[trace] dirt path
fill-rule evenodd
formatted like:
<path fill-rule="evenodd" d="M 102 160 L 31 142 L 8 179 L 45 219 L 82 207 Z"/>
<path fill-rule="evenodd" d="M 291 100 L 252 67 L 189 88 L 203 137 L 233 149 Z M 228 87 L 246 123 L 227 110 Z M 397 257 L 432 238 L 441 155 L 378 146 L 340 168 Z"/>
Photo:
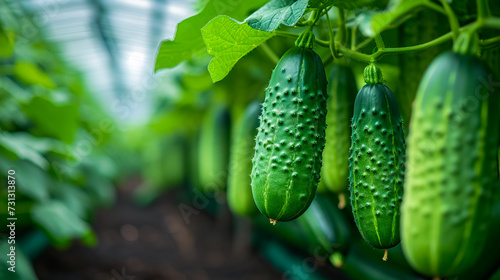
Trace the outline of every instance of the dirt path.
<path fill-rule="evenodd" d="M 119 190 L 116 204 L 111 209 L 98 209 L 93 226 L 100 243 L 92 249 L 76 243 L 70 249 L 63 251 L 51 248 L 38 257 L 34 264 L 35 269 L 41 280 L 70 280 L 74 279 L 111 280 L 151 280 L 156 279 L 193 280 L 236 280 L 252 280 L 281 279 L 281 274 L 272 267 L 255 252 L 251 252 L 244 258 L 235 255 L 229 232 L 218 229 L 212 217 L 203 213 L 192 215 L 190 224 L 185 223 L 178 209 L 174 191 L 164 195 L 147 208 L 140 208 L 131 202 L 130 194 L 137 182 L 131 182 L 129 186 Z"/>

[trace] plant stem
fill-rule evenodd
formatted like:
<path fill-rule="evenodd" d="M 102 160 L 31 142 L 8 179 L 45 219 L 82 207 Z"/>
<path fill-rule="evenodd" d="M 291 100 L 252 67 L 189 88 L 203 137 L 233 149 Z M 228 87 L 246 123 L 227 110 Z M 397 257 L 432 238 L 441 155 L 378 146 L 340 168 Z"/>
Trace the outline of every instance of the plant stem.
<path fill-rule="evenodd" d="M 458 37 L 459 32 L 459 28 L 460 28 L 458 20 L 453 11 L 449 5 L 446 1 L 447 0 L 440 0 L 443 6 L 449 21 L 450 27 L 452 31 L 453 37 L 454 42 Z"/>
<path fill-rule="evenodd" d="M 331 24 L 328 13 L 326 13 L 326 18 L 328 31 L 329 37 L 329 48 L 333 58 L 337 57 L 336 56 L 336 53 L 334 41 L 334 36 Z"/>
<path fill-rule="evenodd" d="M 364 54 L 350 49 L 336 44 L 336 47 L 340 52 L 349 57 L 360 61 L 366 62 L 368 63 L 372 61 L 372 59 L 371 55 Z"/>
<path fill-rule="evenodd" d="M 351 30 L 351 50 L 355 50 L 356 44 L 356 38 L 357 26 L 354 26 Z"/>
<path fill-rule="evenodd" d="M 382 38 L 380 34 L 377 34 L 375 37 L 376 47 L 377 45 L 377 50 L 383 50 L 385 49 L 385 45 Z"/>
<path fill-rule="evenodd" d="M 260 45 L 260 46 L 263 52 L 270 58 L 272 62 L 276 64 L 279 62 L 279 58 L 269 46 L 266 42 L 265 42 Z"/>
<path fill-rule="evenodd" d="M 488 17 L 483 20 L 485 21 L 479 22 L 480 27 L 485 27 L 489 28 L 500 29 L 500 17 Z"/>
<path fill-rule="evenodd" d="M 482 40 L 480 41 L 480 45 L 482 49 L 487 49 L 494 48 L 498 46 L 500 46 L 500 36 L 496 37 L 495 37 L 488 39 Z"/>
<path fill-rule="evenodd" d="M 478 13 L 478 18 L 479 20 L 488 18 L 491 15 L 489 7 L 488 2 L 487 0 L 478 0 L 476 1 Z"/>
<path fill-rule="evenodd" d="M 297 38 L 299 35 L 300 34 L 283 31 L 280 31 L 276 30 L 274 31 L 274 35 L 290 38 Z"/>
<path fill-rule="evenodd" d="M 354 48 L 355 51 L 360 50 L 358 49 L 362 48 L 368 44 L 372 41 L 373 41 L 374 38 L 368 37 L 370 38 L 367 38 L 356 46 Z"/>
<path fill-rule="evenodd" d="M 417 51 L 420 51 L 427 48 L 443 43 L 451 39 L 452 39 L 452 33 L 450 32 L 448 33 L 443 35 L 431 41 L 425 43 L 412 46 L 395 48 L 386 48 L 382 50 L 380 50 L 376 52 L 372 55 L 373 59 L 377 60 L 381 58 L 383 55 L 390 54 L 398 54 Z"/>
<path fill-rule="evenodd" d="M 345 16 L 344 9 L 340 8 L 338 8 L 339 24 L 339 29 L 337 33 L 337 36 L 336 41 L 341 44 L 344 44 L 346 40 L 346 29 Z"/>

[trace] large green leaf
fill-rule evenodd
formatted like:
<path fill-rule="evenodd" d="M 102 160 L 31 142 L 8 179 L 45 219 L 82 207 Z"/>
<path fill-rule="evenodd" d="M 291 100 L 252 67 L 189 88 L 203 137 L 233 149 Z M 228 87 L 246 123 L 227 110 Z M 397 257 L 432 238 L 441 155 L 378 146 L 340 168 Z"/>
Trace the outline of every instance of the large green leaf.
<path fill-rule="evenodd" d="M 46 200 L 49 198 L 48 185 L 49 182 L 47 173 L 43 170 L 29 162 L 25 161 L 20 161 L 15 163 L 14 167 L 15 173 L 14 177 L 16 178 L 16 187 L 18 191 L 35 200 L 41 202 Z"/>
<path fill-rule="evenodd" d="M 373 37 L 380 33 L 384 30 L 390 25 L 401 19 L 407 15 L 409 11 L 414 11 L 420 7 L 426 4 L 429 0 L 395 0 L 391 1 L 388 9 L 381 12 L 366 11 L 359 16 L 359 27 L 361 31 L 365 36 L 369 37 Z"/>
<path fill-rule="evenodd" d="M 170 68 L 175 66 L 183 61 L 191 58 L 196 53 L 203 51 L 205 47 L 200 29 L 204 26 L 212 19 L 218 15 L 227 15 L 239 20 L 243 20 L 248 14 L 248 12 L 257 8 L 264 4 L 266 0 L 245 1 L 223 0 L 209 0 L 201 12 L 191 17 L 184 20 L 178 24 L 176 34 L 174 40 L 169 39 L 162 41 L 156 54 L 155 71 L 164 68 Z"/>
<path fill-rule="evenodd" d="M 49 164 L 46 158 L 36 150 L 32 147 L 19 140 L 17 136 L 4 132 L 0 132 L 0 154 L 11 160 L 23 159 L 27 160 L 40 167 L 46 169 Z"/>
<path fill-rule="evenodd" d="M 25 132 L 15 132 L 11 134 L 13 138 L 14 136 L 16 140 L 42 154 L 51 153 L 63 158 L 68 159 L 74 159 L 75 157 L 74 152 L 71 146 L 56 139 L 52 138 L 36 137 L 29 133 Z"/>
<path fill-rule="evenodd" d="M 81 218 L 84 219 L 87 217 L 90 212 L 92 205 L 88 195 L 80 188 L 74 185 L 64 182 L 54 181 L 51 184 L 51 192 L 52 198 L 56 199 L 62 202 L 74 213 Z"/>
<path fill-rule="evenodd" d="M 88 245 L 92 245 L 96 243 L 96 240 L 93 232 L 89 225 L 67 207 L 64 203 L 54 200 L 49 202 L 37 204 L 32 207 L 32 211 L 31 213 L 33 221 L 47 234 L 49 238 L 55 245 L 63 247 L 70 245 L 73 238 L 82 238 L 83 242 Z"/>
<path fill-rule="evenodd" d="M 214 82 L 222 80 L 229 72 L 240 58 L 273 36 L 273 32 L 267 32 L 254 29 L 245 23 L 240 23 L 226 16 L 218 16 L 209 22 L 202 30 L 203 37 L 207 46 L 208 53 L 214 56 L 208 67 L 209 71 Z"/>
<path fill-rule="evenodd" d="M 34 133 L 43 136 L 53 137 L 67 143 L 72 143 L 74 139 L 76 131 L 78 127 L 78 107 L 76 103 L 56 104 L 50 100 L 40 96 L 36 96 L 31 99 L 29 103 L 23 105 L 22 108 L 25 113 L 35 125 Z"/>
<path fill-rule="evenodd" d="M 274 31 L 282 24 L 289 26 L 294 26 L 300 19 L 304 13 L 308 5 L 309 0 L 271 0 L 271 1 L 252 14 L 245 20 L 252 28 L 264 31 Z"/>

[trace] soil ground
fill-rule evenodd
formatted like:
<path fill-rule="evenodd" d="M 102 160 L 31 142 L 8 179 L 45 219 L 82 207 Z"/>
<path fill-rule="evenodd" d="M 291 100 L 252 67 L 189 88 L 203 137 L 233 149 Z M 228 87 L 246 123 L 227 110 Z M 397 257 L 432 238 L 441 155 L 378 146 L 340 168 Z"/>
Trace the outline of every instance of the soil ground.
<path fill-rule="evenodd" d="M 283 275 L 272 266 L 255 251 L 243 246 L 233 246 L 237 243 L 231 233 L 231 225 L 221 223 L 205 212 L 190 216 L 190 223 L 186 224 L 178 208 L 177 191 L 171 191 L 164 194 L 147 207 L 141 207 L 134 204 L 130 195 L 139 182 L 129 181 L 126 186 L 118 190 L 116 203 L 111 208 L 98 210 L 93 221 L 93 227 L 99 241 L 96 247 L 87 247 L 76 242 L 67 250 L 62 251 L 51 247 L 45 250 L 34 262 L 34 268 L 40 280 L 157 280 L 227 280 L 267 280 L 284 279 Z"/>

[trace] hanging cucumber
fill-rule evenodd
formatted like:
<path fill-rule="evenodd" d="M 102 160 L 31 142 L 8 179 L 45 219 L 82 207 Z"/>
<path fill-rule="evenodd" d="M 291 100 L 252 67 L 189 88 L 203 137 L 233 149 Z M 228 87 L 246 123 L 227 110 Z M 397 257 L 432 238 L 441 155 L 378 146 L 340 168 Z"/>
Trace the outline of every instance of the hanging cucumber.
<path fill-rule="evenodd" d="M 500 115 L 498 94 L 490 92 L 481 81 L 488 81 L 489 71 L 476 56 L 479 44 L 478 35 L 461 33 L 454 46 L 454 52 L 448 52 L 439 56 L 428 68 L 420 84 L 414 106 L 408 145 L 408 171 L 406 179 L 404 201 L 402 208 L 402 247 L 409 262 L 418 272 L 437 277 L 445 277 L 458 274 L 472 267 L 478 259 L 486 240 L 487 232 L 492 220 L 491 211 L 499 192 L 497 157 L 499 135 Z"/>
<path fill-rule="evenodd" d="M 364 76 L 366 85 L 362 87 L 356 98 L 352 123 L 352 138 L 349 161 L 350 179 L 350 197 L 352 209 L 356 224 L 363 238 L 371 245 L 376 248 L 386 249 L 383 260 L 387 260 L 387 249 L 396 245 L 400 242 L 399 225 L 399 211 L 403 190 L 405 151 L 404 131 L 396 100 L 390 89 L 382 83 L 382 75 L 379 68 L 373 64 L 365 67 Z"/>
<path fill-rule="evenodd" d="M 308 236 L 310 251 L 313 255 L 320 257 L 328 257 L 335 252 L 339 252 L 343 254 L 347 254 L 350 243 L 350 230 L 349 225 L 339 209 L 334 206 L 333 199 L 327 194 L 322 194 L 318 193 L 307 210 L 297 219 Z"/>
<path fill-rule="evenodd" d="M 252 191 L 255 202 L 261 213 L 268 217 L 273 225 L 278 221 L 288 221 L 296 218 L 302 214 L 309 206 L 314 197 L 320 176 L 322 153 L 325 141 L 326 91 L 326 77 L 322 61 L 318 55 L 311 49 L 314 36 L 311 32 L 300 36 L 296 43 L 296 47 L 289 50 L 284 54 L 273 71 L 264 102 L 256 142 L 252 173 Z"/>
<path fill-rule="evenodd" d="M 199 140 L 199 149 L 198 166 L 200 186 L 203 192 L 212 193 L 224 190 L 227 182 L 227 173 L 229 154 L 230 122 L 230 117 L 229 113 L 225 107 L 219 106 L 213 108 L 206 117 L 201 128 Z"/>
<path fill-rule="evenodd" d="M 323 165 L 321 175 L 327 188 L 331 191 L 339 194 L 339 208 L 343 208 L 345 204 L 344 192 L 347 191 L 349 171 L 348 166 L 349 150 L 351 134 L 350 121 L 353 115 L 354 104 L 357 92 L 356 80 L 351 68 L 343 65 L 336 65 L 332 67 L 329 77 L 328 93 L 326 122 L 327 126 L 325 147 L 323 153 Z"/>
<path fill-rule="evenodd" d="M 259 102 L 255 101 L 248 105 L 240 119 L 235 126 L 232 141 L 230 160 L 228 184 L 227 194 L 228 198 L 228 205 L 233 213 L 243 216 L 252 216 L 257 210 L 252 194 L 250 173 L 252 169 L 252 160 L 255 144 L 255 138 L 259 122 L 260 106 Z"/>

